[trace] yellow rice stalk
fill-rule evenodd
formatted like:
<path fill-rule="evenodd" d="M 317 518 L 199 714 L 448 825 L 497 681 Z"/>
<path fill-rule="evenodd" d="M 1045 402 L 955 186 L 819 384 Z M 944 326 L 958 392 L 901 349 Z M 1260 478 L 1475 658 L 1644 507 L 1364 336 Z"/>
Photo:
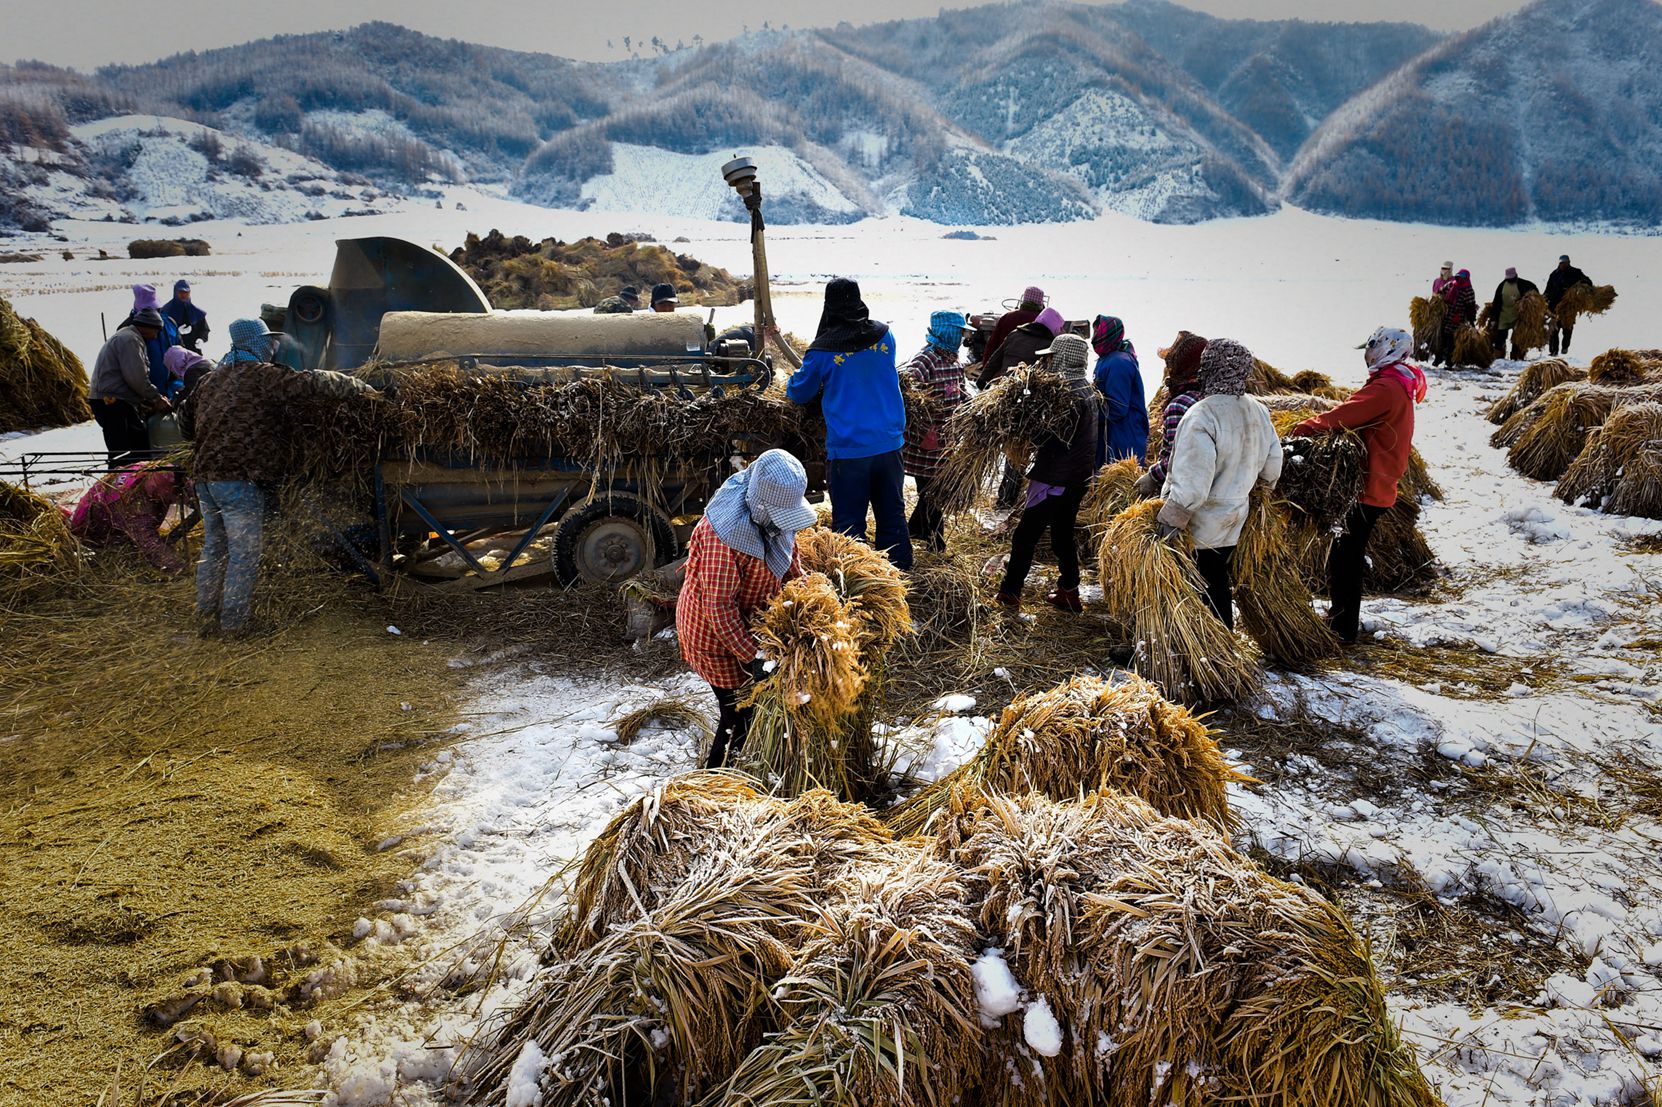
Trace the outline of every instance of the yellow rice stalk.
<path fill-rule="evenodd" d="M 33 319 L 20 317 L 5 298 L 0 296 L 0 433 L 72 425 L 92 418 L 87 402 L 88 378 L 84 366 L 77 357 Z"/>
<path fill-rule="evenodd" d="M 1494 424 L 1501 424 L 1550 389 L 1562 383 L 1586 379 L 1585 371 L 1573 368 L 1562 358 L 1550 358 L 1530 363 L 1521 371 L 1511 390 L 1491 406 L 1487 414 L 1488 421 Z"/>
<path fill-rule="evenodd" d="M 1408 465 L 1398 483 L 1398 496 L 1412 500 L 1417 503 L 1427 498 L 1440 502 L 1444 500 L 1445 494 L 1440 485 L 1431 474 L 1427 463 L 1417 447 L 1411 447 Z"/>
<path fill-rule="evenodd" d="M 987 939 L 1003 949 L 1018 981 L 1049 1004 L 1063 1030 L 1063 1051 L 1053 1059 L 1033 1056 L 1010 1026 L 995 1042 L 1024 1079 L 1017 1102 L 1180 1105 L 1242 1103 L 1274 1107 L 1434 1107 L 1439 1103 L 1396 1030 L 1368 953 L 1341 912 L 1308 888 L 1274 879 L 1235 851 L 1207 824 L 1162 817 L 1142 800 L 1103 792 L 1072 805 L 1041 798 L 990 798 L 977 814 L 962 819 L 943 848 L 971 874 Z"/>
<path fill-rule="evenodd" d="M 1410 305 L 1410 320 L 1417 351 L 1423 356 L 1434 348 L 1440 337 L 1447 314 L 1447 303 L 1440 297 L 1414 297 Z"/>
<path fill-rule="evenodd" d="M 1288 506 L 1256 489 L 1233 559 L 1237 604 L 1242 627 L 1267 657 L 1292 669 L 1306 669 L 1343 651 L 1341 643 L 1313 608 L 1313 598 L 1294 556 Z"/>
<path fill-rule="evenodd" d="M 1226 795 L 1228 785 L 1251 780 L 1226 762 L 1211 731 L 1186 708 L 1163 697 L 1151 682 L 1132 675 L 1114 684 L 1092 676 L 1081 676 L 1049 690 L 1022 696 L 1009 705 L 977 755 L 951 774 L 885 814 L 885 823 L 899 835 L 927 833 L 952 806 L 954 795 L 1038 793 L 1062 802 L 1107 789 L 1135 795 L 1172 817 L 1202 819 L 1226 830 L 1232 825 Z"/>
<path fill-rule="evenodd" d="M 1524 294 L 1518 306 L 1518 313 L 1512 336 L 1513 345 L 1526 352 L 1544 348 L 1548 345 L 1547 322 L 1548 311 L 1544 297 L 1536 291 Z"/>
<path fill-rule="evenodd" d="M 1595 357 L 1591 363 L 1587 380 L 1597 386 L 1620 387 L 1644 383 L 1646 361 L 1633 351 L 1621 349 L 1611 349 Z"/>
<path fill-rule="evenodd" d="M 1293 378 L 1261 359 L 1255 357 L 1253 367 L 1248 376 L 1247 390 L 1249 394 L 1260 394 L 1281 393 L 1305 391 L 1296 386 Z"/>
<path fill-rule="evenodd" d="M 1076 398 L 1074 387 L 1059 374 L 1032 366 L 1019 366 L 955 410 L 946 425 L 949 449 L 936 480 L 940 507 L 949 514 L 968 510 L 1001 463 L 1008 459 L 1021 469 L 1042 434 L 1067 434 L 1075 426 Z"/>
<path fill-rule="evenodd" d="M 1500 428 L 1494 437 L 1506 437 L 1514 428 L 1519 430 L 1509 448 L 1508 462 L 1517 471 L 1536 480 L 1558 480 L 1583 450 L 1588 433 L 1608 417 L 1618 398 L 1617 391 L 1574 382 L 1554 387 Z"/>
<path fill-rule="evenodd" d="M 912 620 L 908 605 L 906 576 L 881 553 L 859 540 L 824 527 L 814 527 L 799 534 L 797 544 L 803 570 L 825 575 L 843 599 L 848 601 L 860 622 L 860 646 L 869 656 L 890 646 L 901 636 L 912 632 Z"/>
<path fill-rule="evenodd" d="M 1568 289 L 1560 300 L 1555 313 L 1561 324 L 1573 327 L 1581 315 L 1594 315 L 1606 313 L 1618 298 L 1615 289 L 1611 285 L 1597 286 L 1582 284 Z"/>
<path fill-rule="evenodd" d="M 1453 348 L 1453 364 L 1457 366 L 1488 368 L 1496 359 L 1493 345 L 1486 330 L 1470 324 L 1461 326 L 1455 333 Z"/>
<path fill-rule="evenodd" d="M 1662 519 L 1662 403 L 1644 402 L 1618 407 L 1604 424 L 1589 435 L 1585 448 L 1559 482 L 1554 495 L 1570 504 L 1598 507 L 1609 513 Z"/>
<path fill-rule="evenodd" d="M 1078 522 L 1088 533 L 1093 544 L 1100 541 L 1102 531 L 1109 521 L 1140 498 L 1133 486 L 1145 471 L 1135 458 L 1125 458 L 1107 465 L 1098 470 L 1087 490 L 1079 511 Z"/>
<path fill-rule="evenodd" d="M 78 544 L 69 530 L 64 515 L 52 502 L 25 488 L 0 481 L 0 606 L 14 596 L 50 580 L 59 579 L 77 566 Z"/>
<path fill-rule="evenodd" d="M 1169 697 L 1204 702 L 1233 702 L 1256 692 L 1260 675 L 1256 663 L 1245 654 L 1237 637 L 1202 604 L 1200 579 L 1185 539 L 1180 547 L 1159 539 L 1154 521 L 1164 501 L 1148 500 L 1127 509 L 1107 525 L 1100 545 L 1099 572 L 1107 615 L 1133 632 L 1133 665 L 1139 673 L 1155 681 Z"/>

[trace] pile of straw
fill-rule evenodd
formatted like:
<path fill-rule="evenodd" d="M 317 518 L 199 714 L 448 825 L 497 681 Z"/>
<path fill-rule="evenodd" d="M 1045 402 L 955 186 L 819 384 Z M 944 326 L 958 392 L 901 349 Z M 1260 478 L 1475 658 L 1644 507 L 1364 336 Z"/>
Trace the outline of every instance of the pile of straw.
<path fill-rule="evenodd" d="M 81 361 L 33 319 L 20 317 L 7 300 L 0 296 L 0 433 L 73 425 L 93 418 L 87 403 L 88 377 Z"/>
<path fill-rule="evenodd" d="M 885 814 L 884 822 L 898 834 L 907 836 L 932 831 L 944 813 L 990 794 L 1040 794 L 1063 802 L 1106 789 L 1137 796 L 1170 817 L 1202 819 L 1225 831 L 1232 826 L 1227 804 L 1227 785 L 1251 780 L 1227 764 L 1210 730 L 1186 708 L 1165 699 L 1151 682 L 1132 675 L 1115 685 L 1094 676 L 1080 676 L 1049 690 L 1022 696 L 1009 705 L 977 755 L 954 772 Z"/>
<path fill-rule="evenodd" d="M 885 650 L 899 638 L 913 630 L 908 602 L 906 577 L 885 555 L 862 541 L 822 526 L 816 526 L 800 533 L 796 542 L 803 571 L 825 575 L 840 597 L 848 602 L 857 621 L 860 648 L 875 660 L 881 659 L 871 652 Z"/>
<path fill-rule="evenodd" d="M 1662 404 L 1650 400 L 1616 408 L 1605 423 L 1589 435 L 1584 449 L 1560 480 L 1554 494 L 1569 504 L 1596 507 L 1608 513 L 1662 519 Z"/>
<path fill-rule="evenodd" d="M 947 439 L 952 442 L 936 481 L 941 509 L 952 514 L 968 510 L 1006 457 L 1023 468 L 1042 436 L 1069 434 L 1076 425 L 1077 392 L 1061 375 L 1025 364 L 1011 371 L 955 410 L 947 424 Z"/>
<path fill-rule="evenodd" d="M 1107 616 L 1132 632 L 1134 668 L 1159 685 L 1167 696 L 1188 701 L 1233 702 L 1254 694 L 1259 684 L 1259 666 L 1245 654 L 1237 637 L 1202 603 L 1200 579 L 1185 538 L 1180 547 L 1159 538 L 1155 520 L 1164 502 L 1156 499 L 1136 504 L 1106 525 L 1099 549 L 1099 575 Z"/>
<path fill-rule="evenodd" d="M 1573 368 L 1563 359 L 1549 358 L 1527 364 L 1511 389 L 1491 406 L 1487 414 L 1488 421 L 1499 425 L 1533 402 L 1548 390 L 1560 384 L 1587 379 L 1585 371 Z"/>
<path fill-rule="evenodd" d="M 1312 591 L 1300 568 L 1298 542 L 1289 507 L 1256 489 L 1234 556 L 1235 597 L 1243 630 L 1255 641 L 1265 656 L 1289 668 L 1304 669 L 1342 652 L 1342 645 L 1313 607 Z"/>
<path fill-rule="evenodd" d="M 1524 295 L 1518 305 L 1518 312 L 1512 335 L 1513 345 L 1526 353 L 1533 350 L 1545 348 L 1548 344 L 1547 322 L 1548 310 L 1544 297 L 1539 292 L 1529 292 Z"/>
<path fill-rule="evenodd" d="M 1633 350 L 1611 349 L 1595 357 L 1591 363 L 1587 379 L 1593 385 L 1609 387 L 1622 387 L 1644 383 L 1647 376 L 1647 360 Z"/>
<path fill-rule="evenodd" d="M 1604 422 L 1620 398 L 1620 391 L 1580 382 L 1568 382 L 1551 388 L 1531 404 L 1510 417 L 1491 437 L 1491 445 L 1508 448 L 1508 462 L 1517 471 L 1536 480 L 1558 480 L 1583 450 L 1589 433 Z"/>
<path fill-rule="evenodd" d="M 1617 299 L 1616 290 L 1611 285 L 1595 286 L 1581 283 L 1566 291 L 1560 300 L 1554 314 L 1562 325 L 1573 327 L 1581 315 L 1596 315 L 1606 313 Z"/>
<path fill-rule="evenodd" d="M 1109 464 L 1098 470 L 1087 490 L 1078 514 L 1078 525 L 1085 529 L 1093 546 L 1100 543 L 1103 530 L 1112 519 L 1131 506 L 1140 498 L 1134 487 L 1135 482 L 1143 475 L 1143 467 L 1133 458 L 1128 457 Z"/>
<path fill-rule="evenodd" d="M 631 284 L 639 290 L 644 308 L 654 285 L 665 282 L 674 285 L 683 304 L 727 305 L 740 303 L 740 283 L 728 272 L 657 245 L 630 241 L 619 236 L 616 242 L 587 238 L 569 244 L 549 237 L 536 243 L 522 236 L 508 237 L 494 229 L 483 238 L 469 233 L 464 245 L 451 253 L 449 258 L 474 278 L 496 309 L 528 308 L 550 310 L 591 307 Z"/>
<path fill-rule="evenodd" d="M 54 504 L 30 490 L 0 480 L 0 607 L 34 586 L 60 578 L 75 567 L 78 547 L 68 528 L 65 516 Z"/>
<path fill-rule="evenodd" d="M 1213 828 L 1197 822 L 1164 818 L 1141 800 L 1106 792 L 1066 806 L 1040 797 L 994 800 L 959 824 L 946 853 L 969 872 L 987 941 L 1005 951 L 1016 979 L 1045 1001 L 1062 1029 L 1063 1049 L 1056 1057 L 1042 1057 L 1027 1048 L 1011 1025 L 996 1040 L 990 1080 L 1013 1084 L 1004 1066 L 1013 1064 L 1021 1079 L 1000 1102 L 1038 1105 L 1087 1103 L 1160 1104 L 1247 1103 L 1271 1107 L 1430 1107 L 1439 1102 L 1419 1071 L 1413 1050 L 1398 1035 L 1367 950 L 1341 912 L 1310 889 L 1272 878 L 1235 852 Z"/>
<path fill-rule="evenodd" d="M 1487 369 L 1496 359 L 1493 344 L 1486 329 L 1466 323 L 1457 329 L 1454 336 L 1452 355 L 1452 365 Z"/>
<path fill-rule="evenodd" d="M 1444 299 L 1435 297 L 1414 297 L 1411 301 L 1409 312 L 1412 333 L 1418 355 L 1424 357 L 1437 348 L 1447 316 L 1448 306 Z"/>

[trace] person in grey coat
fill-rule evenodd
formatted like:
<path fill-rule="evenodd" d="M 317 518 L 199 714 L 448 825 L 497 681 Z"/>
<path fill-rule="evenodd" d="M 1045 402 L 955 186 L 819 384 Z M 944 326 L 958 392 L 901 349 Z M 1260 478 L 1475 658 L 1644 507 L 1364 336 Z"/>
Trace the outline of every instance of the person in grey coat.
<path fill-rule="evenodd" d="M 144 308 L 134 313 L 130 323 L 110 336 L 97 356 L 89 386 L 89 403 L 105 440 L 109 469 L 114 470 L 136 462 L 151 449 L 146 416 L 171 410 L 171 405 L 151 380 L 149 346 L 163 332 L 163 318 L 155 308 Z"/>

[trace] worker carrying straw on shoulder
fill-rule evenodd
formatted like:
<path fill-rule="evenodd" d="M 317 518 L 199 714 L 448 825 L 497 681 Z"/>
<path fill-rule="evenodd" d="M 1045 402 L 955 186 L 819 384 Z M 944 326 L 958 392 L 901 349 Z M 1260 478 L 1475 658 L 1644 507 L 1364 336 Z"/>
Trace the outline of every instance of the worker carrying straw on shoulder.
<path fill-rule="evenodd" d="M 1134 488 L 1144 498 L 1157 496 L 1166 479 L 1178 428 L 1185 414 L 1202 398 L 1203 392 L 1198 380 L 1200 360 L 1208 344 L 1207 338 L 1181 330 L 1172 345 L 1160 352 L 1166 367 L 1165 387 L 1168 399 L 1162 413 L 1162 438 L 1158 454 L 1148 471 L 1136 480 Z"/>
<path fill-rule="evenodd" d="M 1162 538 L 1168 538 L 1187 530 L 1193 543 L 1195 563 L 1205 587 L 1202 599 L 1222 622 L 1233 630 L 1232 556 L 1249 511 L 1250 498 L 1256 484 L 1271 489 L 1280 478 L 1283 460 L 1280 442 L 1265 404 L 1245 393 L 1254 362 L 1252 353 L 1236 341 L 1221 339 L 1208 341 L 1198 367 L 1198 384 L 1205 395 L 1181 417 L 1162 494 L 1165 502 L 1156 520 Z"/>
<path fill-rule="evenodd" d="M 1019 610 L 1022 590 L 1041 536 L 1048 530 L 1059 568 L 1057 588 L 1047 596 L 1047 602 L 1060 610 L 1077 613 L 1083 610 L 1079 594 L 1080 571 L 1075 529 L 1079 507 L 1096 468 L 1098 417 L 1098 398 L 1087 368 L 1089 346 L 1081 336 L 1061 333 L 1047 349 L 1036 352 L 1044 364 L 1067 380 L 1074 394 L 1073 410 L 1067 424 L 1055 427 L 1036 444 L 1035 459 L 1027 475 L 1028 484 L 1024 510 L 1012 537 L 1012 548 L 997 601 L 1006 608 Z"/>
<path fill-rule="evenodd" d="M 1330 626 L 1339 639 L 1349 645 L 1357 642 L 1367 543 L 1377 521 L 1396 503 L 1398 484 L 1409 466 L 1414 428 L 1414 406 L 1425 399 L 1428 384 L 1424 372 L 1410 361 L 1414 340 L 1405 330 L 1380 327 L 1362 347 L 1369 376 L 1361 389 L 1336 407 L 1294 426 L 1291 436 L 1311 436 L 1343 429 L 1359 432 L 1366 449 L 1366 469 L 1363 490 L 1345 520 L 1344 531 L 1329 553 Z"/>
<path fill-rule="evenodd" d="M 787 581 L 801 575 L 796 541 L 798 532 L 814 525 L 818 516 L 804 498 L 808 476 L 798 458 L 777 448 L 764 453 L 746 469 L 727 479 L 712 497 L 690 538 L 683 585 L 676 606 L 676 628 L 684 661 L 711 687 L 719 707 L 719 719 L 706 766 L 720 769 L 740 752 L 748 732 L 754 708 L 738 706 L 745 686 L 764 678 L 764 667 L 750 623 Z"/>
<path fill-rule="evenodd" d="M 927 344 L 903 369 L 927 392 L 931 402 L 929 415 L 907 419 L 903 457 L 905 471 L 917 481 L 917 501 L 908 523 L 912 538 L 937 551 L 945 551 L 945 517 L 939 506 L 934 483 L 946 455 L 945 424 L 948 417 L 967 399 L 965 373 L 959 355 L 967 323 L 963 313 L 945 310 L 932 312 Z"/>

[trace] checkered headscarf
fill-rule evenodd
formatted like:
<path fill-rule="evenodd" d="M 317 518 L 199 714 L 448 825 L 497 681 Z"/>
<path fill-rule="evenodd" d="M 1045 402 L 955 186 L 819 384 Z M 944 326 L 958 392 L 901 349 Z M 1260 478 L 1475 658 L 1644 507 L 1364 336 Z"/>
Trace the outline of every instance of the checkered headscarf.
<path fill-rule="evenodd" d="M 228 329 L 232 347 L 220 365 L 266 362 L 271 359 L 271 333 L 265 323 L 256 317 L 233 320 Z"/>
<path fill-rule="evenodd" d="M 765 452 L 746 469 L 727 479 L 709 502 L 704 512 L 718 538 L 731 549 L 765 561 L 773 575 L 783 577 L 790 566 L 798 531 L 812 525 L 818 516 L 804 498 L 808 480 L 801 462 L 787 451 L 776 449 Z"/>

